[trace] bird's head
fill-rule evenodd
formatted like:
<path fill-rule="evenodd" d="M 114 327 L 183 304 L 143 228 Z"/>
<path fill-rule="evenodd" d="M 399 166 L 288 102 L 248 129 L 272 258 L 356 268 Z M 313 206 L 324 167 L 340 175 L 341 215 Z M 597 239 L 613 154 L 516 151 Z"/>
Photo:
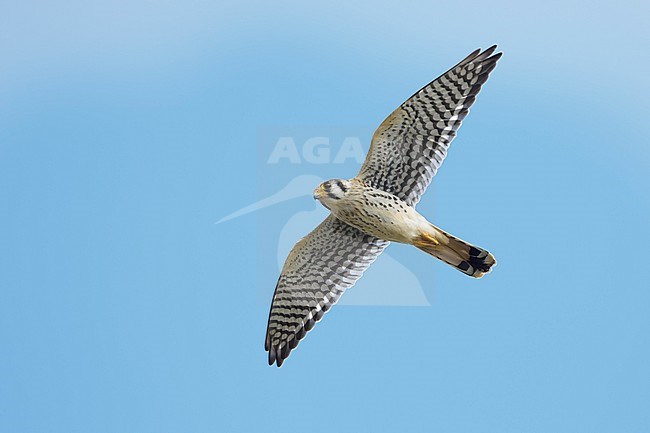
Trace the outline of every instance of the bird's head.
<path fill-rule="evenodd" d="M 314 199 L 319 200 L 323 205 L 329 209 L 339 200 L 345 197 L 351 186 L 350 181 L 342 179 L 331 179 L 320 184 L 314 191 L 313 195 Z"/>

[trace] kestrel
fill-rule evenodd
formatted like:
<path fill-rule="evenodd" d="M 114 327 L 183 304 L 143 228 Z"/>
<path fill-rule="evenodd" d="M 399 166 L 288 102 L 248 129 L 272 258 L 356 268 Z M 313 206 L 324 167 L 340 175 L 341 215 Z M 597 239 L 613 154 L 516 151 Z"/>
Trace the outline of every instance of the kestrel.
<path fill-rule="evenodd" d="M 318 185 L 313 196 L 330 211 L 330 215 L 314 230 L 296 243 L 286 259 L 276 286 L 270 311 L 265 341 L 269 364 L 280 366 L 305 335 L 355 282 L 390 242 L 410 244 L 472 277 L 481 278 L 497 262 L 489 252 L 453 236 L 433 225 L 415 210 L 416 205 L 446 156 L 448 148 L 474 100 L 502 53 L 493 54 L 497 45 L 484 51 L 476 50 L 451 69 L 415 93 L 386 118 L 374 133 L 368 155 L 357 176 L 349 180 L 333 179 Z"/>

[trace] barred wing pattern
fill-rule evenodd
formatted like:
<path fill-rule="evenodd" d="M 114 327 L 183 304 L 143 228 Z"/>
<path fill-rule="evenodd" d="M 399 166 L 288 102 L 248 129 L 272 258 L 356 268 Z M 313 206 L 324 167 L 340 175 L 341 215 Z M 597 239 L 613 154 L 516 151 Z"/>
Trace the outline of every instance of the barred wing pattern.
<path fill-rule="evenodd" d="M 378 256 L 389 243 L 364 233 L 330 215 L 315 229 L 294 246 L 285 262 L 275 290 L 269 316 L 264 349 L 269 352 L 269 366 L 276 362 L 279 367 L 306 334 L 338 300 L 342 293 L 359 279 L 364 271 Z"/>
<path fill-rule="evenodd" d="M 492 55 L 496 48 L 496 44 L 484 51 L 476 50 L 455 66 L 417 92 L 386 118 L 373 135 L 370 150 L 357 177 L 371 186 L 393 194 L 413 206 L 417 203 L 445 158 L 449 145 L 455 136 L 456 132 L 482 86 L 495 66 L 502 53 Z"/>

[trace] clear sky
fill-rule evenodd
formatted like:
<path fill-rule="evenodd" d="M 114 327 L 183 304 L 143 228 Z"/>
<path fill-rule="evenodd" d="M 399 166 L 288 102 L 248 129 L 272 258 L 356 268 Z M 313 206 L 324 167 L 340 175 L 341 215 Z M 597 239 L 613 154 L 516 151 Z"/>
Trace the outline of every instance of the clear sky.
<path fill-rule="evenodd" d="M 647 281 L 650 239 L 649 46 L 648 2 L 518 2 L 514 1 L 283 3 L 147 2 L 121 1 L 3 2 L 0 6 L 0 432 L 385 432 L 650 432 L 650 286 Z M 269 303 L 277 275 L 277 256 L 298 234 L 300 212 L 322 212 L 303 191 L 289 199 L 217 225 L 220 218 L 276 193 L 297 176 L 352 177 L 358 165 L 351 157 L 339 165 L 333 160 L 346 136 L 355 136 L 365 149 L 373 128 L 409 95 L 475 49 L 497 43 L 504 54 L 454 141 L 448 157 L 417 209 L 443 228 L 493 252 L 499 263 L 491 274 L 476 282 L 410 247 L 390 245 L 386 258 L 368 271 L 366 289 L 389 297 L 378 305 L 337 305 L 279 369 L 267 366 L 263 343 Z M 272 167 L 267 161 L 280 136 L 292 136 L 300 153 L 310 137 L 329 137 L 330 158 Z M 396 305 L 410 286 L 422 301 Z M 372 304 L 372 293 L 358 304 Z"/>

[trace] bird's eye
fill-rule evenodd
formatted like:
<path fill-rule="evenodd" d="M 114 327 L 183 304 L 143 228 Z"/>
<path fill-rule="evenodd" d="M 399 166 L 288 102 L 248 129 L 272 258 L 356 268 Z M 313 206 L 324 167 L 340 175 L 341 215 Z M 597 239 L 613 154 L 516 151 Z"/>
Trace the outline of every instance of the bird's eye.
<path fill-rule="evenodd" d="M 326 190 L 330 189 L 331 185 L 332 184 L 328 181 L 329 182 L 325 182 L 323 185 Z"/>

